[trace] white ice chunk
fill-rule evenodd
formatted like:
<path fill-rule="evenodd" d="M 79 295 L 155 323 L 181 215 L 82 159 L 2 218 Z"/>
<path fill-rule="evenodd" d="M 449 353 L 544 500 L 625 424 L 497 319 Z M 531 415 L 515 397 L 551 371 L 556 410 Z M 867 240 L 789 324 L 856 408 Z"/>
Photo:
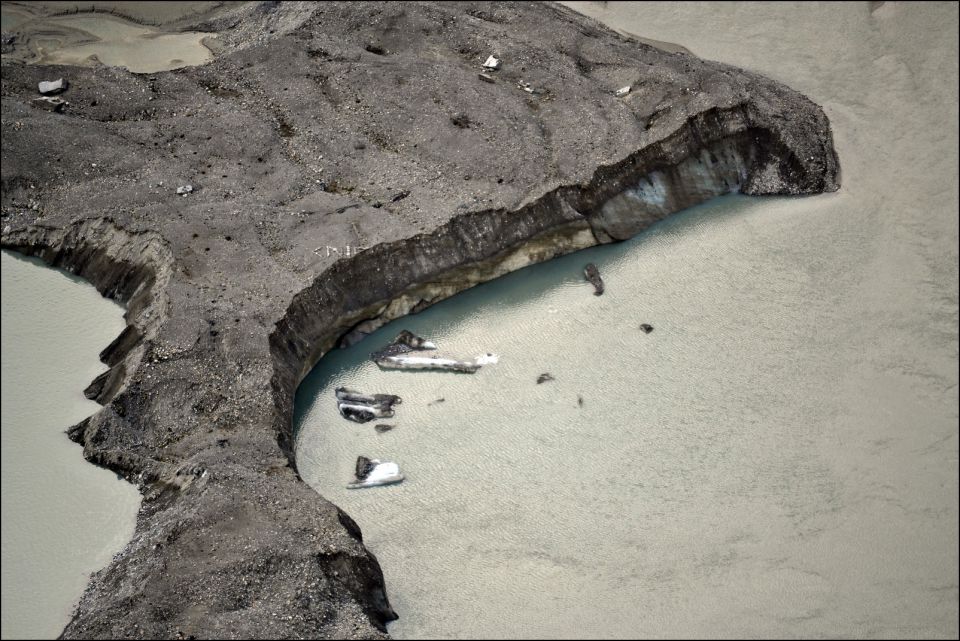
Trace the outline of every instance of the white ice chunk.
<path fill-rule="evenodd" d="M 499 69 L 501 62 L 500 60 L 492 55 L 490 55 L 486 61 L 481 65 L 486 69 L 491 70 L 495 70 Z"/>

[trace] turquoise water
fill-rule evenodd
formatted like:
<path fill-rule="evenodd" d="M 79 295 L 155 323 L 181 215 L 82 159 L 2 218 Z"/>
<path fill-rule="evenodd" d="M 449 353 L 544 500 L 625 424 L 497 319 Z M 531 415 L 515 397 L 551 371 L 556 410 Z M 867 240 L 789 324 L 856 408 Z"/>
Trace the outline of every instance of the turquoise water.
<path fill-rule="evenodd" d="M 831 120 L 844 173 L 840 193 L 800 199 L 727 197 L 676 216 L 626 244 L 592 249 L 507 276 L 382 329 L 355 347 L 325 356 L 298 393 L 298 464 L 305 480 L 356 518 L 384 570 L 391 601 L 401 618 L 389 627 L 396 638 L 593 637 L 955 637 L 958 633 L 958 542 L 957 5 L 831 4 L 813 10 L 790 4 L 575 4 L 641 37 L 684 45 L 699 55 L 757 70 L 789 83 L 823 105 Z M 465 357 L 491 351 L 501 360 L 474 375 L 381 371 L 365 358 L 404 327 L 435 341 L 444 353 Z M 392 431 L 381 434 L 338 417 L 332 389 L 339 385 L 403 396 Z M 345 489 L 359 454 L 396 461 L 408 478 L 400 485 L 351 492 Z M 599 265 L 608 293 L 596 298 L 580 270 L 590 260 Z M 536 385 L 544 371 L 556 380 Z"/>

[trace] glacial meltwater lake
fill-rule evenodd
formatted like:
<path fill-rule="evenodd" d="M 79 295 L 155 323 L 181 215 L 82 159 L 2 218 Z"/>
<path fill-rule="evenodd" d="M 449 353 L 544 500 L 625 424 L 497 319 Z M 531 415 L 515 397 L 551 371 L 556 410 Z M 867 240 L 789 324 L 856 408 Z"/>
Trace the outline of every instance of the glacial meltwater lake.
<path fill-rule="evenodd" d="M 781 80 L 823 106 L 831 121 L 844 175 L 839 193 L 803 198 L 725 197 L 676 215 L 629 242 L 589 250 L 509 275 L 383 328 L 365 341 L 324 357 L 299 389 L 297 459 L 303 479 L 354 517 L 383 568 L 390 599 L 401 618 L 388 628 L 396 638 L 639 637 L 956 637 L 958 633 L 958 53 L 956 4 L 568 3 L 637 36 L 682 45 L 702 57 L 742 66 Z M 405 328 L 437 342 L 445 354 L 469 357 L 491 350 L 501 359 L 474 374 L 380 371 L 367 356 Z M 339 385 L 403 396 L 395 418 L 358 426 L 338 416 L 332 390 Z M 399 486 L 345 490 L 359 454 L 398 462 L 408 478 Z M 596 298 L 580 272 L 590 260 L 600 267 L 608 293 Z M 376 433 L 374 423 L 395 424 L 393 431 Z M 535 383 L 547 371 L 555 381 Z"/>
<path fill-rule="evenodd" d="M 106 368 L 96 356 L 124 329 L 123 308 L 101 297 L 91 284 L 63 272 L 45 267 L 40 261 L 6 251 L 2 253 L 2 354 L 0 374 L 2 389 L 2 421 L 0 425 L 2 468 L 2 639 L 56 638 L 68 622 L 92 572 L 104 567 L 132 536 L 141 499 L 138 490 L 112 473 L 84 460 L 81 446 L 69 441 L 64 430 L 100 409 L 99 405 L 84 398 L 83 389 Z"/>
<path fill-rule="evenodd" d="M 212 51 L 203 43 L 208 38 L 214 38 L 215 34 L 200 32 L 170 32 L 103 12 L 113 10 L 154 21 L 175 19 L 190 9 L 183 5 L 196 5 L 198 11 L 213 3 L 156 2 L 152 3 L 79 3 L 45 2 L 18 3 L 4 2 L 2 6 L 3 28 L 17 34 L 17 48 L 11 57 L 37 64 L 90 66 L 101 64 L 126 68 L 134 73 L 150 73 L 203 64 L 213 59 Z M 43 11 L 67 11 L 67 15 L 46 15 Z M 170 6 L 169 10 L 151 9 L 151 5 L 155 7 Z M 92 11 L 98 4 L 101 11 Z"/>

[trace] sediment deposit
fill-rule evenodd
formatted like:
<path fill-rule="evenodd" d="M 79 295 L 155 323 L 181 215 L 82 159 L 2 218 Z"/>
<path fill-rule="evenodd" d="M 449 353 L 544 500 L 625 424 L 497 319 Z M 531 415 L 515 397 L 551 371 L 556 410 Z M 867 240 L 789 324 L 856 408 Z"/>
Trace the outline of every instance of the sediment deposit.
<path fill-rule="evenodd" d="M 828 122 L 816 103 L 757 74 L 644 45 L 562 8 L 545 4 L 260 3 L 240 5 L 213 19 L 181 20 L 177 28 L 218 33 L 219 56 L 206 66 L 142 75 L 115 68 L 26 65 L 6 58 L 2 69 L 2 245 L 75 272 L 127 307 L 127 328 L 101 356 L 111 369 L 87 389 L 105 408 L 69 431 L 89 459 L 136 482 L 145 495 L 135 536 L 111 564 L 94 577 L 64 637 L 379 637 L 392 617 L 380 570 L 350 518 L 298 480 L 291 430 L 293 395 L 301 379 L 327 350 L 354 342 L 389 320 L 419 310 L 482 281 L 588 246 L 627 238 L 672 212 L 732 190 L 752 194 L 811 194 L 838 189 L 839 170 Z M 62 77 L 70 83 L 61 112 L 32 107 L 39 82 Z M 502 60 L 500 69 L 478 77 L 489 54 Z"/>

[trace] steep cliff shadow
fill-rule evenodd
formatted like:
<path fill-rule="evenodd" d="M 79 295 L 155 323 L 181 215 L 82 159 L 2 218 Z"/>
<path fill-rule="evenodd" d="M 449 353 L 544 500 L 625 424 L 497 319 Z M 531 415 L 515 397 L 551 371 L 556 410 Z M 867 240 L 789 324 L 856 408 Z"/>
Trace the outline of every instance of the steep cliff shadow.
<path fill-rule="evenodd" d="M 591 262 L 597 265 L 602 275 L 630 254 L 657 240 L 659 235 L 683 235 L 706 220 L 731 219 L 746 216 L 752 208 L 763 206 L 762 201 L 741 195 L 731 194 L 713 199 L 706 203 L 688 208 L 653 224 L 647 229 L 628 241 L 586 248 L 551 260 L 548 269 L 545 263 L 532 264 L 478 285 L 444 300 L 431 307 L 429 318 L 414 313 L 389 322 L 361 340 L 355 349 L 334 349 L 321 358 L 323 368 L 319 361 L 296 389 L 293 434 L 295 440 L 309 402 L 335 378 L 369 364 L 369 353 L 388 345 L 402 329 L 407 329 L 420 336 L 432 337 L 431 330 L 470 316 L 470 311 L 482 305 L 491 303 L 491 292 L 495 292 L 495 305 L 508 316 L 516 309 L 528 305 L 532 300 L 550 296 L 556 289 L 579 288 L 585 296 L 591 296 L 592 288 L 583 275 L 584 264 Z M 418 372 L 400 372 L 399 375 L 417 376 Z M 487 349 L 496 353 L 497 345 L 487 345 Z"/>

